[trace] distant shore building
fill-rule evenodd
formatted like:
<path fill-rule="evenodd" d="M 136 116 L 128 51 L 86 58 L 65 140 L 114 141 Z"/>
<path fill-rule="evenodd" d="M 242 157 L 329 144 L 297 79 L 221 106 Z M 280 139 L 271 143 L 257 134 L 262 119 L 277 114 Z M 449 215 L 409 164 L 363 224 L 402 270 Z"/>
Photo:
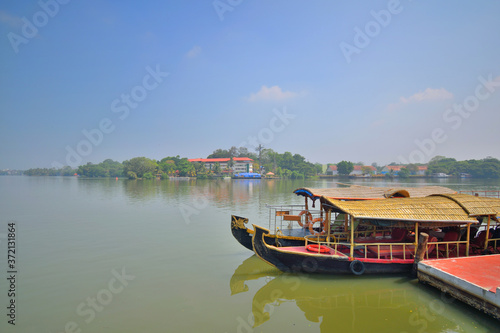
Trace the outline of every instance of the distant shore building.
<path fill-rule="evenodd" d="M 371 170 L 371 174 L 377 174 L 377 170 L 376 168 L 372 166 L 368 166 L 354 165 L 353 167 L 353 171 L 348 175 L 353 176 L 361 176 L 365 175 L 367 170 Z M 338 170 L 337 165 L 329 165 L 326 171 L 326 175 L 330 175 L 334 176 L 338 175 Z"/>
<path fill-rule="evenodd" d="M 391 173 L 391 169 L 394 175 L 396 175 L 400 172 L 402 168 L 407 167 L 404 165 L 388 165 L 383 168 L 381 173 L 384 174 Z M 427 166 L 417 166 L 418 170 L 414 173 L 412 173 L 412 174 L 420 176 L 425 176 L 428 168 Z"/>
<path fill-rule="evenodd" d="M 234 173 L 253 173 L 253 159 L 246 157 L 233 157 L 233 167 L 231 168 Z M 215 164 L 219 163 L 221 170 L 228 168 L 228 165 L 231 159 L 229 158 L 196 158 L 194 159 L 188 159 L 189 162 L 199 162 L 204 163 L 206 169 L 210 170 L 214 169 Z"/>
<path fill-rule="evenodd" d="M 426 175 L 426 173 L 428 169 L 428 167 L 426 166 L 418 166 L 418 170 L 416 174 L 420 176 L 422 176 Z"/>
<path fill-rule="evenodd" d="M 377 169 L 375 167 L 371 166 L 354 165 L 353 168 L 354 168 L 352 172 L 348 175 L 353 176 L 361 176 L 367 174 L 366 171 L 366 170 L 370 170 L 372 175 L 377 173 Z"/>
<path fill-rule="evenodd" d="M 401 170 L 404 166 L 405 165 L 388 165 L 384 167 L 381 172 L 383 174 L 390 174 L 392 170 L 392 174 L 397 175 Z"/>
<path fill-rule="evenodd" d="M 326 174 L 329 175 L 334 175 L 332 176 L 338 175 L 338 173 L 337 166 L 335 165 L 329 165 L 326 171 Z"/>

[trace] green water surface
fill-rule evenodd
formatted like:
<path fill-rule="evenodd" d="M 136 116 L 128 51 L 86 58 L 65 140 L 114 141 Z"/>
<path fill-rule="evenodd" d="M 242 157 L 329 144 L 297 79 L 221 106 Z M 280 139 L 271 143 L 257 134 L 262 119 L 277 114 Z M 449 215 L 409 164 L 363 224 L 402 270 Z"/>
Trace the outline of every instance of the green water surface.
<path fill-rule="evenodd" d="M 281 180 L 142 180 L 88 179 L 49 177 L 6 177 L 0 177 L 0 307 L 0 332 L 38 333 L 87 332 L 402 332 L 500 332 L 499 322 L 406 276 L 316 276 L 284 274 L 258 259 L 233 238 L 230 231 L 230 215 L 234 214 L 249 218 L 251 223 L 266 225 L 268 216 L 266 204 L 303 204 L 303 199 L 292 194 L 293 189 L 306 186 L 315 188 L 336 186 L 332 180 L 289 181 Z M 500 181 L 461 179 L 440 179 L 432 181 L 421 179 L 408 183 L 363 180 L 356 183 L 373 186 L 388 186 L 443 185 L 458 190 L 500 190 Z M 7 260 L 7 226 L 14 222 L 16 226 L 16 315 L 15 326 L 8 323 L 9 288 Z"/>

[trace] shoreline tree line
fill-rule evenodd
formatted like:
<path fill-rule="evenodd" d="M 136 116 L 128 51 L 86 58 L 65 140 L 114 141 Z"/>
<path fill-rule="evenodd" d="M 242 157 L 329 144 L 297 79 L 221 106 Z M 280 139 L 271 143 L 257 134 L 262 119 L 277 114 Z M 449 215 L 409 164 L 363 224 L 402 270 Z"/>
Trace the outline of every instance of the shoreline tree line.
<path fill-rule="evenodd" d="M 189 162 L 188 158 L 178 156 L 168 156 L 160 160 L 156 160 L 143 157 L 137 157 L 121 162 L 107 159 L 100 163 L 94 164 L 90 162 L 75 169 L 68 166 L 59 169 L 35 168 L 24 171 L 23 175 L 34 176 L 72 176 L 76 174 L 80 176 L 92 178 L 99 177 L 126 177 L 130 179 L 145 179 L 179 177 L 215 178 L 225 175 L 231 175 L 232 157 L 247 157 L 254 160 L 253 168 L 254 172 L 265 173 L 272 172 L 275 177 L 297 179 L 314 177 L 323 173 L 323 168 L 321 164 L 308 162 L 305 157 L 290 152 L 278 153 L 271 149 L 265 149 L 260 145 L 254 154 L 244 147 L 237 148 L 233 146 L 229 149 L 217 149 L 206 158 L 231 158 L 225 171 L 217 162 L 212 170 L 208 170 L 203 162 Z M 444 173 L 452 176 L 469 175 L 474 178 L 500 178 L 500 160 L 490 157 L 479 160 L 470 160 L 460 161 L 442 156 L 435 156 L 427 165 L 427 176 L 437 173 Z M 362 162 L 355 163 L 348 161 L 342 161 L 336 164 L 339 176 L 346 176 L 351 173 L 355 165 L 363 165 Z M 410 177 L 416 173 L 419 165 L 411 164 L 401 168 L 398 177 L 405 178 Z M 380 172 L 383 168 L 374 163 L 372 165 Z M 366 173 L 371 173 L 367 168 Z M 396 165 L 395 162 L 388 165 Z M 389 174 L 391 178 L 395 174 Z"/>

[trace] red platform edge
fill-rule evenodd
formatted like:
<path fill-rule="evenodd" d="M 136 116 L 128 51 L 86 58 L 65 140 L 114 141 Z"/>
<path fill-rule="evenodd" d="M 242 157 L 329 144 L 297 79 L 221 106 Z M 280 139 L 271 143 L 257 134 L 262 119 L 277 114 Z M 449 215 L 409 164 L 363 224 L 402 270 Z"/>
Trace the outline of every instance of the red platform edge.
<path fill-rule="evenodd" d="M 457 258 L 453 258 L 433 260 L 428 260 L 421 262 L 426 265 L 442 271 L 455 277 L 468 282 L 495 293 L 500 286 L 500 255 L 487 255 L 483 256 L 478 256 Z"/>

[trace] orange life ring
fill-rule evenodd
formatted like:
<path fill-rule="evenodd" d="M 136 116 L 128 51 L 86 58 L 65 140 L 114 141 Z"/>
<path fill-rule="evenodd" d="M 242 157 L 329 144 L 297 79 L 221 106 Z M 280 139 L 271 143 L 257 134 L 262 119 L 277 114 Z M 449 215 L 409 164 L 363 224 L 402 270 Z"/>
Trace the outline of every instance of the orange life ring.
<path fill-rule="evenodd" d="M 306 246 L 306 250 L 307 250 L 311 252 L 322 253 L 330 253 L 330 248 L 329 248 L 326 246 L 315 244 L 310 244 Z"/>
<path fill-rule="evenodd" d="M 315 218 L 310 222 L 308 226 L 309 228 L 310 233 L 313 235 L 323 235 L 325 234 L 324 221 L 320 218 Z M 322 224 L 323 230 L 320 232 L 315 231 L 313 228 L 314 223 L 316 223 L 317 222 L 322 222 Z"/>
<path fill-rule="evenodd" d="M 305 210 L 302 210 L 298 215 L 298 216 L 302 216 L 302 215 L 306 214 L 306 224 L 305 228 L 312 220 L 312 215 L 309 211 Z M 304 227 L 304 223 L 303 225 L 302 221 L 298 221 L 298 224 L 302 227 Z"/>

